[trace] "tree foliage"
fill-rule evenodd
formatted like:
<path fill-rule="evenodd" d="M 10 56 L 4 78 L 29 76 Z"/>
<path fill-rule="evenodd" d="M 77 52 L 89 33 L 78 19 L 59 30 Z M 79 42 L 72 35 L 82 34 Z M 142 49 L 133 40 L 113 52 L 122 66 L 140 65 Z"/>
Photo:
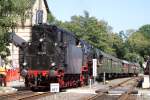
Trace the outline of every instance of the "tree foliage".
<path fill-rule="evenodd" d="M 130 51 L 138 53 L 140 56 L 144 57 L 145 55 L 149 55 L 150 53 L 150 32 L 149 34 L 150 30 L 150 25 L 145 25 L 143 26 L 138 30 L 131 35 L 128 39 L 129 47 L 130 47 Z"/>
<path fill-rule="evenodd" d="M 125 42 L 127 49 L 128 47 L 128 52 L 124 54 L 124 58 L 128 60 L 129 60 L 141 63 L 142 65 L 143 59 L 145 56 L 150 54 L 150 25 L 144 25 L 141 27 L 136 31 L 135 31 L 131 34 L 130 35 Z"/>
<path fill-rule="evenodd" d="M 114 34 L 112 35 L 113 41 L 112 40 L 113 44 L 112 47 L 115 51 L 115 56 L 119 58 L 123 58 L 125 51 L 126 53 L 126 48 L 124 44 L 124 42 L 122 36 L 117 34 Z"/>
<path fill-rule="evenodd" d="M 55 18 L 50 11 L 47 16 L 48 23 L 52 24 L 55 23 L 56 19 Z"/>
<path fill-rule="evenodd" d="M 145 38 L 150 39 L 150 24 L 146 24 L 148 25 L 142 25 L 144 26 L 140 27 L 138 31 L 143 34 Z M 150 40 L 149 39 L 149 41 L 150 41 Z"/>
<path fill-rule="evenodd" d="M 19 21 L 23 23 L 28 15 L 29 15 L 29 11 L 32 6 L 32 5 L 34 2 L 34 0 L 0 0 L 0 54 L 4 59 L 8 54 L 9 56 L 9 49 L 7 47 L 9 43 L 8 42 L 9 35 L 8 31 L 9 32 L 13 29 L 14 29 L 17 24 Z"/>

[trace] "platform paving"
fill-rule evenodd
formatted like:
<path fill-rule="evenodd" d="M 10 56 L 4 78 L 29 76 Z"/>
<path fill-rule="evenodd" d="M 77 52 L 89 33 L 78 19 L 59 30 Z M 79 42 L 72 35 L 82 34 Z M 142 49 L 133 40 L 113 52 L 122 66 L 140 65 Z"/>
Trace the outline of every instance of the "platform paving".
<path fill-rule="evenodd" d="M 24 81 L 22 80 L 17 80 L 15 81 L 7 82 L 7 87 L 24 87 Z"/>
<path fill-rule="evenodd" d="M 98 89 L 101 90 L 108 90 L 109 88 L 109 86 L 107 85 L 103 85 L 102 83 L 98 83 L 96 82 L 90 86 L 89 85 L 87 86 L 76 88 L 71 89 L 67 89 L 66 92 L 71 93 L 85 93 L 96 94 L 96 92 Z"/>
<path fill-rule="evenodd" d="M 23 87 L 24 87 L 24 82 L 21 78 L 21 80 L 11 81 L 12 82 L 7 82 L 7 86 L 5 87 L 1 86 L 0 89 L 0 96 L 1 94 L 5 94 L 12 93 L 18 91 L 18 88 Z"/>

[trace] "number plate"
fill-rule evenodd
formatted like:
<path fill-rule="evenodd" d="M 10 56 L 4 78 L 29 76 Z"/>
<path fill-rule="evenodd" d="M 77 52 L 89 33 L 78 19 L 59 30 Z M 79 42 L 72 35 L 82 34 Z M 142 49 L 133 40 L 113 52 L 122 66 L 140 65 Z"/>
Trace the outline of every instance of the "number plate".
<path fill-rule="evenodd" d="M 59 83 L 51 83 L 50 86 L 50 92 L 59 92 Z"/>

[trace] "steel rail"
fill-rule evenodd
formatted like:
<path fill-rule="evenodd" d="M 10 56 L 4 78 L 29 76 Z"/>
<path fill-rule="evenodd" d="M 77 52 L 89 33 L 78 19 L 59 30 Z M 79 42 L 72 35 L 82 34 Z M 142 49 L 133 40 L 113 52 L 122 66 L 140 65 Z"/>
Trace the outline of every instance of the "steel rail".
<path fill-rule="evenodd" d="M 24 96 L 16 99 L 19 100 L 30 100 L 33 99 L 31 100 L 36 99 L 42 97 L 53 95 L 55 93 L 45 92 L 43 93 L 37 93 L 32 95 Z"/>
<path fill-rule="evenodd" d="M 136 87 L 138 84 L 138 79 L 135 79 L 136 82 L 135 82 L 129 90 L 125 93 L 124 93 L 120 96 L 119 96 L 118 100 L 129 100 L 127 99 L 131 96 L 130 95 L 132 92 L 135 86 Z"/>
<path fill-rule="evenodd" d="M 32 93 L 32 91 L 20 91 L 18 92 L 11 93 L 5 94 L 1 94 L 0 96 L 0 100 L 2 98 L 6 98 L 15 96 L 19 95 L 24 94 Z"/>

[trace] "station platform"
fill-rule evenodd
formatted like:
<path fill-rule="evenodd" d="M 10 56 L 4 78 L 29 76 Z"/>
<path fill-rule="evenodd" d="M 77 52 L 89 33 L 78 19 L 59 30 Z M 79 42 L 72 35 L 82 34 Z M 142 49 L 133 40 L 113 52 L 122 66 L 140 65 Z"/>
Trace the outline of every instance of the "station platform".
<path fill-rule="evenodd" d="M 67 89 L 66 92 L 70 93 L 74 92 L 72 93 L 83 93 L 96 94 L 96 92 L 98 89 L 103 90 L 104 90 L 104 91 L 109 89 L 109 85 L 105 84 L 107 85 L 103 85 L 103 83 L 99 83 L 95 82 L 95 83 L 90 86 L 90 85 L 82 87 L 70 89 Z"/>
<path fill-rule="evenodd" d="M 143 79 L 142 88 L 145 89 L 149 89 L 150 87 L 150 79 L 149 75 L 143 75 L 144 81 Z"/>
<path fill-rule="evenodd" d="M 7 86 L 6 87 L 0 86 L 0 95 L 3 94 L 13 93 L 17 91 L 18 91 L 19 88 L 21 88 L 25 87 L 24 82 L 24 80 L 22 79 L 20 80 L 19 80 L 7 82 Z"/>
<path fill-rule="evenodd" d="M 7 82 L 7 87 L 24 87 L 24 80 L 20 79 L 22 80 L 10 81 L 12 82 Z"/>

